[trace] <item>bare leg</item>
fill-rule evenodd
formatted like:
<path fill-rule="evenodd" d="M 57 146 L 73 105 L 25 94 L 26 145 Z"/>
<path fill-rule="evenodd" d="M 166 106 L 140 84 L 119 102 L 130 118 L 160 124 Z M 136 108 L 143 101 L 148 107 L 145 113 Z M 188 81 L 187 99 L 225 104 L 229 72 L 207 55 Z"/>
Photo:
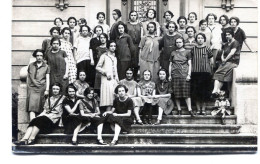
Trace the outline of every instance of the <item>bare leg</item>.
<path fill-rule="evenodd" d="M 185 98 L 186 103 L 188 108 L 188 111 L 192 111 L 191 104 L 191 98 Z"/>
<path fill-rule="evenodd" d="M 33 125 L 31 136 L 30 134 L 29 140 L 34 140 L 37 134 L 39 133 L 40 129 L 38 127 L 34 126 Z"/>
<path fill-rule="evenodd" d="M 181 100 L 177 98 L 175 99 L 178 111 L 181 111 L 180 101 Z"/>
<path fill-rule="evenodd" d="M 216 67 L 216 59 L 218 51 L 217 49 L 213 49 L 212 51 L 213 59 L 213 66 Z"/>
<path fill-rule="evenodd" d="M 72 141 L 77 141 L 77 136 L 81 127 L 82 124 L 79 124 L 75 129 L 73 134 Z"/>
<path fill-rule="evenodd" d="M 121 130 L 121 127 L 117 124 L 115 124 L 115 132 L 112 142 L 115 141 L 117 141 Z"/>
<path fill-rule="evenodd" d="M 197 114 L 200 114 L 201 110 L 200 108 L 201 104 L 200 101 L 195 101 L 197 109 Z"/>
<path fill-rule="evenodd" d="M 28 140 L 30 138 L 33 128 L 34 127 L 29 127 L 29 129 L 28 127 L 24 136 L 21 140 Z"/>
<path fill-rule="evenodd" d="M 139 113 L 140 109 L 140 107 L 135 107 L 134 109 L 134 113 L 137 120 L 137 121 L 141 120 L 140 117 Z"/>
<path fill-rule="evenodd" d="M 99 124 L 97 128 L 97 132 L 98 136 L 97 138 L 98 140 L 102 139 L 102 136 L 103 124 Z"/>
<path fill-rule="evenodd" d="M 29 113 L 30 119 L 30 121 L 36 117 L 36 116 L 35 112 L 31 112 Z"/>
<path fill-rule="evenodd" d="M 157 119 L 161 121 L 162 120 L 163 110 L 160 106 L 158 109 L 158 115 Z"/>

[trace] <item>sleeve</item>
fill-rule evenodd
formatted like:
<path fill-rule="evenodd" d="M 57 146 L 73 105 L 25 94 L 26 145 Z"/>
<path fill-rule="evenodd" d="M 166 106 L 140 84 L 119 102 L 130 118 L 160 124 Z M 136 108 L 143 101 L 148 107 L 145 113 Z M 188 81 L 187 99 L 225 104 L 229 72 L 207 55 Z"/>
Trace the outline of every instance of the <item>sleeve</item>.
<path fill-rule="evenodd" d="M 146 37 L 141 37 L 141 40 L 139 44 L 139 48 L 142 49 L 144 47 L 146 39 Z"/>
<path fill-rule="evenodd" d="M 31 64 L 29 64 L 28 69 L 27 68 L 28 76 L 31 72 Z"/>
<path fill-rule="evenodd" d="M 66 107 L 64 106 L 68 105 L 68 99 L 66 98 L 64 98 L 62 102 L 62 107 Z"/>
<path fill-rule="evenodd" d="M 190 52 L 190 56 L 192 60 L 194 56 L 195 47 L 193 47 Z"/>
<path fill-rule="evenodd" d="M 159 50 L 160 50 L 164 47 L 164 43 L 165 35 L 162 37 L 163 38 L 159 40 Z"/>
<path fill-rule="evenodd" d="M 46 74 L 50 74 L 50 68 L 47 64 L 47 69 Z"/>
<path fill-rule="evenodd" d="M 90 41 L 90 43 L 89 48 L 93 50 L 93 37 Z"/>
<path fill-rule="evenodd" d="M 175 54 L 175 51 L 171 52 L 171 54 L 169 60 L 171 62 L 173 62 L 173 58 Z"/>
<path fill-rule="evenodd" d="M 232 45 L 231 44 L 231 49 L 239 49 L 240 45 L 238 41 L 234 41 Z"/>
<path fill-rule="evenodd" d="M 78 37 L 75 41 L 74 45 L 73 46 L 74 48 L 78 48 L 79 39 Z"/>
<path fill-rule="evenodd" d="M 84 106 L 82 101 L 80 100 L 79 106 L 79 110 L 83 110 L 84 112 Z"/>
<path fill-rule="evenodd" d="M 172 83 L 168 82 L 169 83 L 168 88 L 168 93 L 171 94 L 173 93 L 173 89 L 171 84 Z"/>
<path fill-rule="evenodd" d="M 134 104 L 132 99 L 130 97 L 129 99 L 128 105 L 127 108 L 127 112 L 129 110 L 133 111 L 134 108 Z"/>
<path fill-rule="evenodd" d="M 206 50 L 208 54 L 208 58 L 212 58 L 213 57 L 212 50 L 211 49 L 207 47 Z"/>
<path fill-rule="evenodd" d="M 47 47 L 47 43 L 45 39 L 42 44 L 42 49 L 44 52 L 45 54 Z"/>
<path fill-rule="evenodd" d="M 216 100 L 215 103 L 215 107 L 219 107 L 219 100 Z"/>
<path fill-rule="evenodd" d="M 117 98 L 115 98 L 113 102 L 113 106 L 116 110 L 117 106 Z"/>
<path fill-rule="evenodd" d="M 191 54 L 188 50 L 186 56 L 187 56 L 187 60 L 191 60 L 192 58 L 191 59 Z"/>
<path fill-rule="evenodd" d="M 246 38 L 247 38 L 245 33 L 244 30 L 241 29 L 241 36 L 243 43 Z"/>
<path fill-rule="evenodd" d="M 135 51 L 135 47 L 133 43 L 132 39 L 129 35 L 127 38 L 127 41 L 130 49 L 131 55 L 132 56 L 134 56 Z"/>
<path fill-rule="evenodd" d="M 105 55 L 104 54 L 102 55 L 101 56 L 96 66 L 96 70 L 101 73 L 105 72 L 105 71 L 102 67 L 105 61 Z"/>
<path fill-rule="evenodd" d="M 65 51 L 61 52 L 64 53 L 62 55 L 65 59 L 67 56 L 67 55 Z"/>
<path fill-rule="evenodd" d="M 230 103 L 228 99 L 226 100 L 226 104 L 229 108 L 230 104 Z"/>

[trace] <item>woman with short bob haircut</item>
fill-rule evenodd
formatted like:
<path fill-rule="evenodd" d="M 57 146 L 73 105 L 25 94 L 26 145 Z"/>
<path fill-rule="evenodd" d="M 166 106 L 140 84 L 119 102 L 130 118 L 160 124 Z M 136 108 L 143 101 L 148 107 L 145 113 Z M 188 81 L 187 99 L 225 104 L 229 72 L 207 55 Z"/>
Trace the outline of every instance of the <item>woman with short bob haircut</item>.
<path fill-rule="evenodd" d="M 156 24 L 155 35 L 159 37 L 161 32 L 160 31 L 160 24 L 156 21 L 155 17 L 156 19 L 156 10 L 152 9 L 148 9 L 146 13 L 146 16 L 147 20 L 143 22 L 142 23 L 142 24 L 144 28 L 144 32 L 143 34 L 144 36 L 148 34 L 149 33 L 147 28 L 146 28 L 148 24 L 152 22 Z"/>
<path fill-rule="evenodd" d="M 174 16 L 174 14 L 169 10 L 167 11 L 165 11 L 163 17 L 165 20 L 165 24 L 164 22 L 161 26 L 161 30 L 162 34 L 161 35 L 163 36 L 167 33 L 168 29 L 167 27 L 166 27 L 168 23 L 172 21 L 172 19 Z"/>
<path fill-rule="evenodd" d="M 60 32 L 60 28 L 58 27 L 52 27 L 49 32 L 51 37 L 50 39 L 48 38 L 43 41 L 42 45 L 42 49 L 44 53 L 44 60 L 48 50 L 49 52 L 51 49 L 51 45 L 50 43 L 52 38 L 57 37 L 55 38 L 59 38 L 61 34 Z"/>

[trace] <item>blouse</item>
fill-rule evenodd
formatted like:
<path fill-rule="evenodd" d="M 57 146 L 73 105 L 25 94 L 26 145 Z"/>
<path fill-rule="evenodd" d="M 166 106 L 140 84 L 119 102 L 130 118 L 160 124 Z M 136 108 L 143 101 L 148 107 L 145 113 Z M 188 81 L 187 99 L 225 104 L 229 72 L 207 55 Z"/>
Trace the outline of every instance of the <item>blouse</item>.
<path fill-rule="evenodd" d="M 43 87 L 46 83 L 46 74 L 50 74 L 50 68 L 44 61 L 40 67 L 37 66 L 37 62 L 35 62 L 31 63 L 28 67 L 28 77 L 30 74 L 31 78 L 27 78 L 27 84 L 32 87 L 34 86 L 34 84 L 31 79 L 32 78 L 36 81 L 40 83 Z"/>
<path fill-rule="evenodd" d="M 138 84 L 138 86 L 141 90 L 141 95 L 146 96 L 152 96 L 153 92 L 155 88 L 155 83 L 151 81 L 147 83 L 143 82 L 145 81 L 140 81 Z"/>
<path fill-rule="evenodd" d="M 189 68 L 188 61 L 191 60 L 191 55 L 189 50 L 180 51 L 176 50 L 178 51 L 173 51 L 170 58 L 170 62 L 172 62 L 172 66 L 170 71 L 173 78 L 186 78 L 188 76 L 188 72 Z"/>
<path fill-rule="evenodd" d="M 82 82 L 79 80 L 75 80 L 77 81 L 74 81 L 73 85 L 75 86 L 77 90 L 80 95 L 84 95 L 84 92 L 86 88 L 89 88 L 89 84 L 86 82 Z"/>
<path fill-rule="evenodd" d="M 208 48 L 210 47 L 203 46 L 205 47 L 199 47 L 195 46 L 191 51 L 192 65 L 192 72 L 206 72 L 211 73 L 210 61 L 209 59 L 213 57 L 212 51 Z"/>

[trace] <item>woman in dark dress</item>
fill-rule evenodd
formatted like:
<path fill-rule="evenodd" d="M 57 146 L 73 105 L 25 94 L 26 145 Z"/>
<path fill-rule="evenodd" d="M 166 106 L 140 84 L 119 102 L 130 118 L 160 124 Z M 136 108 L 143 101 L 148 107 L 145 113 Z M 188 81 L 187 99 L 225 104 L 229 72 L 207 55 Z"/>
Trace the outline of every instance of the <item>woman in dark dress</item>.
<path fill-rule="evenodd" d="M 79 107 L 80 99 L 76 98 L 76 88 L 71 84 L 69 84 L 66 90 L 66 92 L 68 95 L 63 101 L 62 103 L 63 107 L 62 119 L 64 127 L 64 133 L 67 134 L 71 134 L 73 133 L 72 141 L 72 145 L 76 145 L 78 144 L 77 139 L 77 135 L 85 126 L 88 122 L 88 119 L 80 115 Z"/>
<path fill-rule="evenodd" d="M 39 132 L 44 133 L 46 134 L 51 132 L 61 117 L 62 111 L 62 102 L 64 98 L 64 97 L 61 93 L 61 84 L 57 83 L 54 83 L 52 87 L 52 92 L 53 96 L 52 96 L 45 102 L 44 107 L 44 111 L 30 122 L 23 138 L 19 141 L 15 142 L 16 145 L 33 145 L 35 142 L 35 138 Z"/>
<path fill-rule="evenodd" d="M 119 97 L 116 98 L 113 103 L 113 107 L 111 111 L 107 111 L 103 113 L 102 123 L 99 124 L 97 129 L 98 133 L 97 143 L 100 144 L 105 144 L 102 138 L 103 123 L 106 122 L 110 123 L 115 125 L 114 131 L 115 131 L 114 137 L 111 143 L 109 144 L 112 146 L 116 145 L 118 143 L 118 139 L 121 129 L 124 131 L 129 132 L 131 127 L 131 125 L 133 122 L 131 115 L 132 110 L 133 112 L 134 106 L 132 99 L 127 96 L 126 94 L 128 90 L 125 85 L 118 85 L 115 90 L 115 92 Z"/>
<path fill-rule="evenodd" d="M 42 44 L 42 49 L 44 52 L 44 59 L 47 53 L 47 51 L 50 51 L 51 49 L 51 39 L 45 39 Z M 51 38 L 57 37 L 58 38 L 59 38 L 61 34 L 60 29 L 59 27 L 52 27 L 49 32 L 50 32 Z"/>

